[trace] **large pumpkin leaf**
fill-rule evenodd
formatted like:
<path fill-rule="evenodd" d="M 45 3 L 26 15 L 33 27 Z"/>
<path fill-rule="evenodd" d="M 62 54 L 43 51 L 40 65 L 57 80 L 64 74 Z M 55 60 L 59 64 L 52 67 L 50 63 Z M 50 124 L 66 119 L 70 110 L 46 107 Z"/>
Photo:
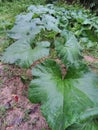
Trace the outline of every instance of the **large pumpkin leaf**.
<path fill-rule="evenodd" d="M 33 14 L 31 13 L 30 13 L 26 15 L 20 15 L 16 17 L 16 21 L 14 27 L 9 31 L 8 36 L 15 39 L 24 39 L 25 37 L 25 39 L 29 38 L 30 40 L 30 38 L 34 39 L 36 34 L 40 33 L 41 29 L 45 29 L 44 28 L 42 25 L 42 23 L 40 19 L 38 18 L 32 19 Z M 39 26 L 36 25 L 39 24 Z"/>
<path fill-rule="evenodd" d="M 56 130 L 61 130 L 62 128 L 61 120 L 62 122 L 63 120 L 63 94 L 64 90 L 62 82 L 62 75 L 60 69 L 60 67 L 54 62 L 48 61 L 50 62 L 46 62 L 42 64 L 44 65 L 39 65 L 35 68 L 34 68 L 32 72 L 36 79 L 32 80 L 29 90 L 29 99 L 34 103 L 41 102 L 43 104 L 41 108 L 44 114 L 47 119 L 48 122 L 51 127 L 52 128 Z"/>
<path fill-rule="evenodd" d="M 98 81 L 97 80 L 97 76 L 96 76 L 90 72 L 88 70 L 84 65 L 79 68 L 76 69 L 70 68 L 67 73 L 68 73 L 64 79 L 63 81 L 60 67 L 55 61 L 47 60 L 45 62 L 40 65 L 37 65 L 32 71 L 33 76 L 35 77 L 32 81 L 29 90 L 29 97 L 30 101 L 34 103 L 41 102 L 42 106 L 41 107 L 42 112 L 46 118 L 49 125 L 52 129 L 53 130 L 64 130 L 77 123 L 81 125 L 82 127 L 82 121 L 85 120 L 85 127 L 89 128 L 95 128 L 90 130 L 97 130 L 98 126 L 94 127 L 97 124 L 94 124 L 93 120 L 97 118 L 96 117 L 94 113 L 93 115 L 93 111 L 95 108 L 98 114 L 98 104 L 97 98 L 98 100 L 98 89 L 97 85 Z M 89 127 L 88 126 L 88 121 L 91 121 L 91 117 L 93 118 L 92 122 Z M 88 114 L 89 109 L 90 110 L 91 116 L 84 116 Z M 74 130 L 73 126 L 71 130 Z M 90 129 L 86 129 L 84 130 L 88 130 Z"/>
<path fill-rule="evenodd" d="M 51 30 L 55 31 L 56 32 L 60 32 L 60 29 L 58 28 L 59 20 L 53 16 L 49 14 L 43 14 L 42 17 L 42 23 L 43 23 L 45 28 L 50 31 Z"/>
<path fill-rule="evenodd" d="M 23 41 L 19 40 L 17 41 L 6 49 L 5 53 L 3 54 L 2 61 L 6 63 L 10 63 L 12 64 L 14 63 L 27 68 L 34 62 L 37 60 L 39 60 L 39 59 L 49 55 L 49 49 L 50 43 L 48 41 L 44 41 L 36 43 L 36 46 L 35 47 L 31 47 L 34 46 L 30 44 L 30 41 Z"/>
<path fill-rule="evenodd" d="M 77 66 L 79 62 L 81 59 L 81 52 L 80 54 L 81 49 L 77 40 L 74 35 L 75 34 L 73 34 L 69 31 L 65 30 L 61 32 L 61 37 L 56 40 L 55 41 L 55 48 L 59 57 L 60 57 L 63 62 L 67 65 L 72 64 L 76 66 Z"/>

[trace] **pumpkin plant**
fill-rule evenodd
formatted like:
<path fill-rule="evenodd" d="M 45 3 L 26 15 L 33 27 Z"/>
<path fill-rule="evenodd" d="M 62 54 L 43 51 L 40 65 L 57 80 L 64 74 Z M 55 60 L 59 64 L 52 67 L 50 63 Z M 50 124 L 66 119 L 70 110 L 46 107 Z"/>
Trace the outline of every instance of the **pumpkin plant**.
<path fill-rule="evenodd" d="M 87 14 L 83 12 L 78 16 L 76 10 L 73 12 L 65 8 L 60 8 L 52 5 L 40 6 L 42 5 L 36 6 L 33 5 L 28 8 L 28 14 L 21 14 L 16 17 L 16 21 L 14 27 L 8 32 L 8 36 L 16 41 L 11 45 L 7 48 L 2 57 L 2 61 L 4 62 L 13 64 L 14 63 L 23 67 L 29 68 L 34 62 L 42 58 L 46 59 L 44 61 L 36 65 L 32 70 L 33 79 L 30 84 L 28 92 L 28 96 L 29 100 L 33 103 L 41 103 L 41 110 L 47 121 L 49 126 L 53 130 L 98 130 L 98 76 L 92 72 L 86 65 L 83 61 L 83 58 L 81 53 L 82 49 L 80 42 L 81 38 L 87 37 L 93 44 L 93 41 L 86 34 L 82 36 L 82 31 L 86 30 L 85 24 L 88 24 L 88 30 L 91 25 L 94 26 L 90 18 Z M 75 25 L 76 29 L 74 29 L 75 27 L 71 28 L 72 24 Z M 81 24 L 81 28 L 76 26 Z M 95 33 L 97 31 L 97 27 L 94 30 Z M 55 52 L 55 56 L 50 55 Z M 80 28 L 80 32 L 77 32 L 79 28 Z"/>

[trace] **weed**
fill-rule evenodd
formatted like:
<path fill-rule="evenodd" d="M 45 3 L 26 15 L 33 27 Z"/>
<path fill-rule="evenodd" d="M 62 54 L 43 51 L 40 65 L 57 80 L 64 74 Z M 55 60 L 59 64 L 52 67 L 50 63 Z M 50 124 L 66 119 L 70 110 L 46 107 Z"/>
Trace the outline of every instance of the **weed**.
<path fill-rule="evenodd" d="M 4 106 L 0 106 L 0 117 L 3 119 L 6 115 L 6 108 Z"/>
<path fill-rule="evenodd" d="M 31 119 L 29 115 L 29 109 L 28 109 L 24 112 L 24 116 L 22 120 L 25 122 L 30 120 Z"/>

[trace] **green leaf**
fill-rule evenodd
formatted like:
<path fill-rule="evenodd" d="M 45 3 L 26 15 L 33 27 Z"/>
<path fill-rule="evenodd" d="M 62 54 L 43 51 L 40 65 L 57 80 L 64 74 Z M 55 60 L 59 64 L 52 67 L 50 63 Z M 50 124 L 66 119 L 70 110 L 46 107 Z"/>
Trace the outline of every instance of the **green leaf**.
<path fill-rule="evenodd" d="M 90 20 L 88 19 L 84 19 L 86 20 L 82 23 L 85 25 L 87 25 L 92 24 Z"/>
<path fill-rule="evenodd" d="M 60 57 L 64 64 L 65 63 L 67 65 L 74 64 L 72 65 L 77 66 L 82 57 L 81 56 L 81 49 L 77 40 L 75 37 L 70 31 L 65 30 L 61 32 L 61 37 L 56 40 L 55 41 L 55 48 L 59 57 Z"/>
<path fill-rule="evenodd" d="M 67 130 L 98 130 L 98 107 L 96 108 L 97 107 L 89 109 L 85 112 L 86 113 L 81 114 L 80 119 L 81 121 L 80 122 L 76 122 L 76 123 L 67 128 Z"/>
<path fill-rule="evenodd" d="M 23 41 L 19 40 L 17 41 L 6 49 L 5 53 L 3 55 L 2 60 L 3 62 L 12 64 L 14 63 L 20 65 L 20 66 L 28 68 L 31 64 L 37 60 L 38 60 L 49 55 L 49 49 L 50 43 L 48 41 L 44 41 L 36 43 L 36 45 L 33 49 L 32 46 L 30 43 L 30 41 Z"/>
<path fill-rule="evenodd" d="M 16 20 L 14 27 L 8 32 L 8 36 L 14 39 L 24 39 L 25 37 L 25 39 L 29 38 L 30 40 L 30 38 L 34 39 L 36 35 L 36 34 L 40 33 L 41 30 L 45 28 L 42 26 L 42 23 L 39 18 L 31 19 L 33 20 L 28 20 L 28 16 L 29 18 L 30 16 L 29 17 L 27 13 L 27 17 L 25 14 L 25 16 L 23 15 L 19 15 Z M 38 24 L 40 25 L 37 25 Z"/>
<path fill-rule="evenodd" d="M 50 31 L 50 30 L 54 30 L 56 32 L 60 32 L 60 29 L 58 28 L 59 20 L 51 15 L 49 14 L 44 14 L 42 17 L 42 23 L 43 23 L 45 28 Z"/>
<path fill-rule="evenodd" d="M 97 119 L 96 118 L 95 114 L 98 113 L 98 103 L 98 89 L 97 85 L 98 81 L 97 82 L 98 77 L 89 71 L 84 65 L 79 68 L 75 69 L 71 67 L 67 71 L 67 73 L 64 79 L 62 79 L 61 67 L 54 61 L 50 60 L 46 60 L 45 62 L 41 64 L 36 66 L 32 71 L 33 76 L 35 77 L 32 81 L 30 85 L 29 92 L 29 98 L 31 102 L 36 103 L 41 102 L 42 105 L 41 108 L 43 114 L 46 118 L 49 125 L 52 129 L 53 130 L 64 130 L 70 127 L 74 124 L 80 124 L 82 127 L 83 121 L 84 119 L 86 123 L 89 121 L 91 121 L 91 117 L 93 119 Z M 96 113 L 93 114 L 93 111 L 91 111 L 92 115 L 88 117 L 88 111 L 92 109 L 92 110 L 96 109 Z M 92 128 L 92 123 L 94 126 L 93 120 L 92 121 L 92 122 L 88 128 Z M 96 129 L 91 129 L 92 130 L 98 130 Z M 70 129 L 74 130 L 74 128 Z M 85 129 L 85 130 L 89 130 L 89 129 Z"/>
<path fill-rule="evenodd" d="M 43 113 L 44 113 L 45 117 L 46 117 L 49 124 L 53 129 L 59 130 L 62 126 L 61 121 L 63 117 L 63 90 L 62 77 L 61 73 L 60 68 L 55 62 L 49 61 L 44 63 L 42 64 L 44 65 L 39 65 L 35 68 L 32 70 L 33 76 L 37 77 L 33 80 L 32 81 L 29 90 L 29 99 L 33 102 L 35 103 L 40 102 L 43 104 L 41 108 Z"/>

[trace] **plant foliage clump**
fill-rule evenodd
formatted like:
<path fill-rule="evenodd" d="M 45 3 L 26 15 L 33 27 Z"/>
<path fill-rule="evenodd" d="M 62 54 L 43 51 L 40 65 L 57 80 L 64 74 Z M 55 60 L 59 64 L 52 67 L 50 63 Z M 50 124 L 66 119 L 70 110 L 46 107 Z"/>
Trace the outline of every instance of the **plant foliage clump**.
<path fill-rule="evenodd" d="M 81 52 L 85 46 L 89 48 L 97 44 L 98 32 L 98 28 L 97 17 L 89 14 L 89 11 L 84 10 L 80 9 L 81 10 L 74 9 L 70 10 L 70 8 L 66 7 L 58 7 L 50 4 L 42 7 L 42 5 L 36 6 L 33 5 L 28 8 L 28 13 L 24 14 L 21 14 L 16 17 L 16 21 L 13 28 L 8 32 L 8 36 L 16 41 L 7 48 L 3 55 L 2 60 L 4 62 L 13 64 L 14 63 L 23 67 L 29 68 L 34 62 L 43 58 L 47 58 L 46 60 L 39 64 L 35 66 L 32 70 L 32 74 L 34 77 L 30 84 L 29 91 L 29 98 L 31 102 L 36 103 L 40 102 L 42 104 L 41 107 L 42 112 L 50 126 L 54 130 L 98 130 L 98 100 L 97 102 L 98 96 L 98 76 L 92 72 L 90 70 L 84 63 L 82 59 L 83 59 Z M 51 55 L 55 52 L 55 56 Z"/>

